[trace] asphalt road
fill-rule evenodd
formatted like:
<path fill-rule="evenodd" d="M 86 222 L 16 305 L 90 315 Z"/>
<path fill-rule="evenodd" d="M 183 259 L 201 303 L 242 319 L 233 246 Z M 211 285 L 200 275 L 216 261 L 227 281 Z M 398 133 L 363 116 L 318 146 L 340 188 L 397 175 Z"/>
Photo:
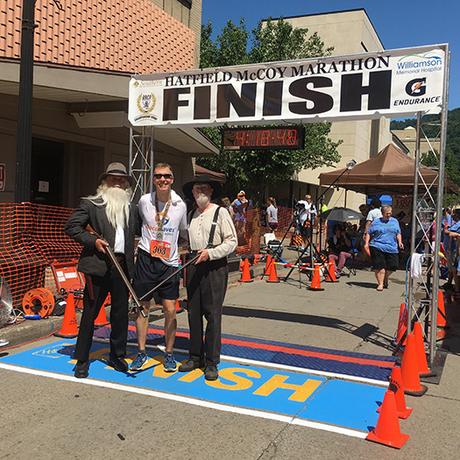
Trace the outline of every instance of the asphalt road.
<path fill-rule="evenodd" d="M 460 369 L 459 341 L 456 335 L 450 343 L 451 352 L 448 356 L 440 385 L 429 385 L 429 392 L 421 398 L 407 398 L 407 403 L 415 409 L 410 418 L 401 423 L 401 430 L 411 436 L 406 446 L 400 451 L 343 435 L 240 414 L 230 413 L 168 400 L 73 382 L 66 382 L 0 369 L 0 380 L 3 390 L 0 394 L 0 458 L 19 459 L 107 459 L 117 457 L 141 458 L 220 459 L 321 459 L 416 458 L 420 459 L 455 458 L 460 447 L 457 425 L 460 409 L 460 387 L 457 383 Z M 290 284 L 269 285 L 261 281 L 228 289 L 223 332 L 250 337 L 265 338 L 293 343 L 384 355 L 389 355 L 386 345 L 395 328 L 400 304 L 404 290 L 404 273 L 398 273 L 387 291 L 378 294 L 373 288 L 373 274 L 359 271 L 356 277 L 342 278 L 338 284 L 327 285 L 325 292 L 309 292 L 294 279 Z M 180 314 L 179 325 L 186 328 L 186 316 Z"/>

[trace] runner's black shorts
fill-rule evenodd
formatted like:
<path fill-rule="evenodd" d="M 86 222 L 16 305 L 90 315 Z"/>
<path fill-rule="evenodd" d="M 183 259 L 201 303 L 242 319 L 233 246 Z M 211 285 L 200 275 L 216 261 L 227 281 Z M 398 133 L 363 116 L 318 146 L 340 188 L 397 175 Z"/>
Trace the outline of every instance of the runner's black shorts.
<path fill-rule="evenodd" d="M 133 287 L 139 299 L 178 269 L 176 267 L 167 265 L 158 258 L 152 257 L 145 251 L 139 249 L 138 251 L 133 280 Z M 158 304 L 161 299 L 170 300 L 176 300 L 179 296 L 179 287 L 180 275 L 178 273 L 165 283 L 157 290 L 142 300 L 148 301 L 154 298 Z"/>
<path fill-rule="evenodd" d="M 399 253 L 390 253 L 384 252 L 374 247 L 370 246 L 370 250 L 373 270 L 379 270 L 384 269 L 390 271 L 396 271 L 399 266 Z"/>

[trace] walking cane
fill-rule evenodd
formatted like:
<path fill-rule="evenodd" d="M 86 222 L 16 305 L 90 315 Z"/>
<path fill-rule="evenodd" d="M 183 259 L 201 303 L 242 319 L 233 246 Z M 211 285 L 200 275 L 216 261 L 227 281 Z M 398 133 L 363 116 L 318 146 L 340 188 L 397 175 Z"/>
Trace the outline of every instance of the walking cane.
<path fill-rule="evenodd" d="M 199 254 L 180 267 L 145 294 L 139 299 L 136 294 L 132 286 L 123 270 L 115 256 L 113 251 L 110 246 L 106 246 L 105 249 L 107 254 L 119 273 L 121 277 L 129 291 L 136 305 L 133 310 L 134 313 L 140 312 L 140 314 L 145 318 L 149 316 L 144 310 L 140 302 L 141 301 L 154 292 L 165 283 L 175 276 L 188 266 L 198 259 Z M 99 239 L 106 241 L 103 237 L 96 232 L 90 225 L 87 225 L 87 229 L 90 233 L 94 235 Z"/>
<path fill-rule="evenodd" d="M 144 310 L 132 286 L 123 269 L 117 259 L 110 245 L 105 246 L 105 251 L 111 261 L 117 270 L 132 297 L 135 304 L 135 308 L 132 308 L 133 313 L 139 313 L 145 318 L 149 316 Z M 88 224 L 87 229 L 89 233 L 95 235 L 100 240 L 107 241 L 100 235 Z"/>
<path fill-rule="evenodd" d="M 198 253 L 196 256 L 191 259 L 186 263 L 180 267 L 163 280 L 148 292 L 142 296 L 139 300 L 142 300 L 154 292 L 165 283 L 184 269 L 198 259 L 199 255 Z"/>

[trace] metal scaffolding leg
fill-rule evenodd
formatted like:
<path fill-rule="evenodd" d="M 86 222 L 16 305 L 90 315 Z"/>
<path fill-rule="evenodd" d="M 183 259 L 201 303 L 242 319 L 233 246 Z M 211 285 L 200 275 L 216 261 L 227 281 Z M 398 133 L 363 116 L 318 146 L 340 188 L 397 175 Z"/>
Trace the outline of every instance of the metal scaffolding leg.
<path fill-rule="evenodd" d="M 129 171 L 134 178 L 135 182 L 133 189 L 133 201 L 137 202 L 140 197 L 144 194 L 152 192 L 153 182 L 154 150 L 154 127 L 142 127 L 140 132 L 135 131 L 132 127 L 130 130 Z"/>

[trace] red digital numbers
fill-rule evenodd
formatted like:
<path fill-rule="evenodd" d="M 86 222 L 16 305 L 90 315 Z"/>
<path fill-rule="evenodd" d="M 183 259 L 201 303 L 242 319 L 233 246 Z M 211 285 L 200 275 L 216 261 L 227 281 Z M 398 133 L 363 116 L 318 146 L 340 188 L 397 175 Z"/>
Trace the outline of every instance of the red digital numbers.
<path fill-rule="evenodd" d="M 292 129 L 288 129 L 290 130 L 287 130 L 287 137 L 286 144 L 291 146 L 293 145 L 297 145 L 298 141 L 297 136 L 297 130 Z"/>
<path fill-rule="evenodd" d="M 247 145 L 247 141 L 248 133 L 247 131 L 235 131 L 235 141 L 236 145 L 243 146 Z"/>
<path fill-rule="evenodd" d="M 284 147 L 292 149 L 297 147 L 302 149 L 302 135 L 299 136 L 299 132 L 298 128 L 284 128 L 262 129 L 255 129 L 251 128 L 247 129 L 230 130 L 228 137 L 224 136 L 225 141 L 223 145 L 230 148 L 233 146 L 249 149 L 254 148 L 266 149 L 271 147 L 275 148 L 279 147 L 280 148 Z"/>

